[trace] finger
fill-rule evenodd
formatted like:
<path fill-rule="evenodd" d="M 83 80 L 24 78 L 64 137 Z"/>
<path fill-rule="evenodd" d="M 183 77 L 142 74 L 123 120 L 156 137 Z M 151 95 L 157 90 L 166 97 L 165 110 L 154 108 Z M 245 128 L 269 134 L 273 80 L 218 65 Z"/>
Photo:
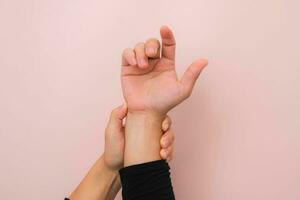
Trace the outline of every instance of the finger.
<path fill-rule="evenodd" d="M 168 153 L 166 149 L 162 149 L 161 151 L 160 149 L 160 155 L 162 159 L 167 159 L 168 155 Z"/>
<path fill-rule="evenodd" d="M 145 45 L 146 51 L 146 56 L 148 56 L 150 58 L 159 58 L 160 56 L 160 43 L 157 39 L 153 38 L 147 40 Z"/>
<path fill-rule="evenodd" d="M 164 133 L 161 138 L 160 143 L 162 148 L 167 148 L 173 145 L 175 140 L 175 136 L 172 130 L 170 128 L 170 130 Z"/>
<path fill-rule="evenodd" d="M 129 48 L 125 49 L 124 48 L 122 55 L 122 66 L 127 66 L 131 65 L 133 66 L 137 64 L 136 58 L 135 57 L 135 53 L 133 49 Z"/>
<path fill-rule="evenodd" d="M 170 28 L 166 26 L 162 26 L 160 29 L 160 33 L 162 41 L 162 57 L 164 57 L 173 61 L 175 61 L 175 52 L 176 44 L 174 36 Z"/>
<path fill-rule="evenodd" d="M 162 149 L 160 152 L 160 154 L 161 158 L 167 160 L 169 157 L 170 159 L 173 153 L 173 147 L 168 147 L 170 148 Z"/>
<path fill-rule="evenodd" d="M 209 62 L 205 59 L 198 59 L 191 64 L 184 73 L 182 78 L 180 82 L 181 82 L 183 93 L 186 98 L 190 96 L 192 92 L 194 85 L 201 72 L 208 63 Z"/>
<path fill-rule="evenodd" d="M 162 129 L 164 132 L 168 130 L 171 126 L 172 122 L 171 118 L 167 115 L 162 124 Z"/>
<path fill-rule="evenodd" d="M 173 160 L 173 154 L 175 153 L 171 152 L 173 153 L 169 153 L 171 154 L 167 157 L 166 161 L 169 162 Z"/>
<path fill-rule="evenodd" d="M 121 129 L 123 128 L 123 119 L 126 117 L 127 113 L 127 106 L 125 102 L 124 104 L 114 109 L 113 110 L 111 113 L 110 118 L 108 123 L 108 127 L 112 128 Z"/>
<path fill-rule="evenodd" d="M 147 68 L 148 66 L 148 59 L 146 55 L 145 54 L 145 44 L 143 43 L 138 43 L 135 47 L 134 51 L 135 51 L 137 62 L 139 67 L 142 68 Z"/>

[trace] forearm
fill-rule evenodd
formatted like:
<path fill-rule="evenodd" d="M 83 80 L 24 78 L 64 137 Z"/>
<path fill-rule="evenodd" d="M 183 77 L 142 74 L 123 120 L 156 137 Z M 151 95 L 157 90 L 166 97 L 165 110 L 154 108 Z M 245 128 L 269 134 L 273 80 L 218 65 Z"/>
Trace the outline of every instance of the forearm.
<path fill-rule="evenodd" d="M 168 162 L 161 160 L 160 153 L 160 138 L 162 134 L 161 124 L 164 117 L 158 114 L 147 112 L 131 113 L 129 112 L 127 116 L 125 133 L 126 137 L 125 152 L 125 157 L 124 159 L 125 167 L 120 170 L 122 185 L 122 196 L 124 200 L 130 200 L 137 199 L 141 200 L 158 199 L 174 200 L 175 199 L 171 181 Z"/>
<path fill-rule="evenodd" d="M 93 166 L 85 177 L 76 189 L 70 196 L 70 200 L 80 200 L 84 199 L 95 200 L 113 200 L 121 187 L 120 179 L 118 171 L 110 169 L 104 162 L 103 156 L 101 156 Z"/>
<path fill-rule="evenodd" d="M 125 138 L 126 136 L 125 143 L 126 141 L 125 148 L 124 165 L 127 166 L 148 162 L 161 159 L 160 154 L 160 140 L 162 133 L 161 127 L 162 121 L 165 116 L 152 112 L 128 112 L 126 121 Z"/>

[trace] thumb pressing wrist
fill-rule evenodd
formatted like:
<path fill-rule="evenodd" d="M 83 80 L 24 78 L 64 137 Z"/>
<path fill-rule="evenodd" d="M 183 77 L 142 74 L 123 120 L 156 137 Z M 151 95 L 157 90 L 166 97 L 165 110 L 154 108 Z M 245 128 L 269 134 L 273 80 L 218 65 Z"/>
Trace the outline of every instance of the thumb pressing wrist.
<path fill-rule="evenodd" d="M 124 118 L 126 117 L 127 113 L 127 107 L 126 103 L 123 103 L 123 104 L 112 110 L 111 115 L 110 113 L 109 127 L 122 128 L 122 123 Z"/>

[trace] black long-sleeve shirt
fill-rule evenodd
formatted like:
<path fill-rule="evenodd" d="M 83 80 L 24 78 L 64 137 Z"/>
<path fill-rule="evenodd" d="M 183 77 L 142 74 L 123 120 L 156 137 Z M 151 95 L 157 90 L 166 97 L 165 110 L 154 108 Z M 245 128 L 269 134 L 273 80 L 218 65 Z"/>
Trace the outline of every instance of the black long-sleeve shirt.
<path fill-rule="evenodd" d="M 175 200 L 174 194 L 173 190 L 170 175 L 170 171 L 169 173 L 170 168 L 168 164 L 165 160 L 158 160 L 150 162 L 126 167 L 119 170 L 122 186 L 122 192 L 123 200 Z"/>
<path fill-rule="evenodd" d="M 165 160 L 156 160 L 158 161 L 153 161 L 145 163 L 125 167 L 119 170 L 121 180 L 122 188 L 122 194 L 123 200 L 175 200 L 175 198 L 173 190 L 170 175 L 170 171 L 169 173 L 170 168 L 168 164 Z M 65 200 L 70 200 L 66 198 L 65 198 Z"/>

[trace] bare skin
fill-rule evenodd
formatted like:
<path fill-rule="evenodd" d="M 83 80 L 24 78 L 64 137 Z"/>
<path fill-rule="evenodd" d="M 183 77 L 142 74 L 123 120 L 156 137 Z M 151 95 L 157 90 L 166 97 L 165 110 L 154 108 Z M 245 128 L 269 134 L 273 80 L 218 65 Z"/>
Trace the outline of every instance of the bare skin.
<path fill-rule="evenodd" d="M 76 189 L 72 193 L 69 198 L 72 200 L 80 200 L 84 199 L 93 200 L 113 200 L 121 187 L 120 179 L 119 175 L 118 170 L 124 166 L 124 159 L 125 135 L 123 123 L 124 118 L 127 116 L 127 107 L 125 103 L 124 105 L 120 106 L 112 111 L 110 118 L 105 131 L 105 150 L 102 156 L 95 163 Z M 160 154 L 161 158 L 168 160 L 172 160 L 173 154 L 174 135 L 170 127 L 172 122 L 170 118 L 166 117 L 161 125 L 161 129 L 164 133 L 161 138 L 160 141 L 161 146 L 160 150 Z"/>
<path fill-rule="evenodd" d="M 160 115 L 164 115 L 172 108 L 190 96 L 194 85 L 201 72 L 208 62 L 206 59 L 198 59 L 189 66 L 181 79 L 178 79 L 175 69 L 175 46 L 176 44 L 174 36 L 171 30 L 167 26 L 162 26 L 160 31 L 162 42 L 162 47 L 158 39 L 148 39 L 145 43 L 141 42 L 135 45 L 135 49 L 128 48 L 124 50 L 122 60 L 121 79 L 122 83 L 123 95 L 128 105 L 129 112 L 154 112 Z"/>
<path fill-rule="evenodd" d="M 160 149 L 159 140 L 162 134 L 160 126 L 168 111 L 183 101 L 191 95 L 195 83 L 201 72 L 208 63 L 207 59 L 198 59 L 191 64 L 187 69 L 181 79 L 178 79 L 175 69 L 175 39 L 171 29 L 166 26 L 162 26 L 160 30 L 161 40 L 161 45 L 158 39 L 149 39 L 144 42 L 140 42 L 133 48 L 128 48 L 123 51 L 122 60 L 121 78 L 122 84 L 123 95 L 128 105 L 128 114 L 126 124 L 125 164 L 127 166 L 160 159 L 159 153 Z"/>
<path fill-rule="evenodd" d="M 113 111 L 106 130 L 105 149 L 104 155 L 98 160 L 78 187 L 71 195 L 71 200 L 82 199 L 113 199 L 120 188 L 120 180 L 117 172 L 123 165 L 127 166 L 146 162 L 161 159 L 161 157 L 167 159 L 172 155 L 172 149 L 173 139 L 169 139 L 168 146 L 163 147 L 165 141 L 163 136 L 164 120 L 168 111 L 183 101 L 191 95 L 195 83 L 202 70 L 207 64 L 207 59 L 198 59 L 189 66 L 181 79 L 178 79 L 175 69 L 175 39 L 171 30 L 164 25 L 160 30 L 162 40 L 161 43 L 156 39 L 150 39 L 145 42 L 138 43 L 134 49 L 127 49 L 123 51 L 121 76 L 123 95 L 128 106 L 119 108 Z M 126 115 L 123 113 L 127 113 L 125 129 L 122 125 L 122 121 Z M 124 128 L 126 133 L 124 139 Z"/>

